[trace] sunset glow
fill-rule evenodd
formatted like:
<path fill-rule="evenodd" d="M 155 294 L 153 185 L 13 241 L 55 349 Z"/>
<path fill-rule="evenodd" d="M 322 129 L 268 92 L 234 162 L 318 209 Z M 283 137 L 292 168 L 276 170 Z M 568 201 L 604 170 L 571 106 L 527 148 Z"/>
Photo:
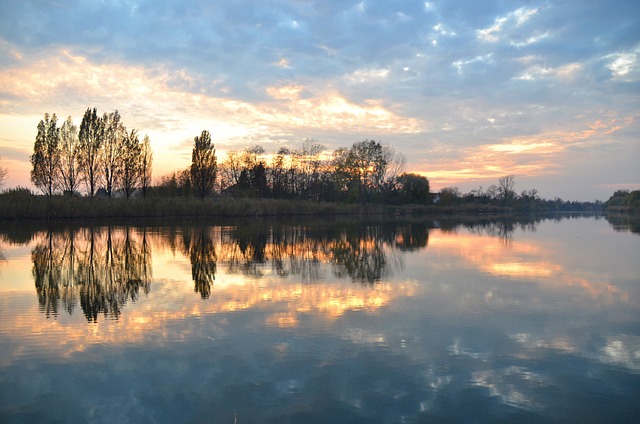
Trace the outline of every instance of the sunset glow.
<path fill-rule="evenodd" d="M 9 171 L 4 187 L 29 186 L 30 161 L 37 124 L 45 113 L 56 113 L 60 121 L 71 115 L 78 125 L 86 108 L 95 106 L 101 114 L 118 108 L 126 125 L 150 136 L 155 158 L 155 179 L 188 166 L 194 137 L 206 128 L 211 134 L 218 153 L 260 145 L 271 155 L 284 146 L 297 150 L 304 139 L 316 139 L 330 151 L 366 139 L 379 140 L 407 156 L 407 170 L 428 177 L 434 189 L 457 185 L 464 191 L 492 184 L 502 175 L 516 175 L 517 190 L 537 188 L 542 197 L 578 200 L 607 199 L 613 187 L 638 188 L 640 172 L 632 159 L 640 156 L 637 91 L 640 74 L 637 2 L 625 1 L 613 9 L 604 1 L 575 4 L 539 1 L 524 6 L 491 2 L 470 6 L 465 3 L 414 2 L 300 3 L 286 1 L 273 5 L 219 3 L 214 9 L 164 0 L 149 6 L 137 2 L 38 6 L 29 2 L 5 2 L 0 8 L 0 162 Z"/>

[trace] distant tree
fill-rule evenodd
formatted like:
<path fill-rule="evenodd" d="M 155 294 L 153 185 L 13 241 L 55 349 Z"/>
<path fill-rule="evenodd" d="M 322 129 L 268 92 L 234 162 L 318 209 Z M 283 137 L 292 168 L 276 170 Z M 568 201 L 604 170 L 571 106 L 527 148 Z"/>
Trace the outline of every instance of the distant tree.
<path fill-rule="evenodd" d="M 322 164 L 321 153 L 325 150 L 325 146 L 321 144 L 315 139 L 306 139 L 302 144 L 301 149 L 294 152 L 296 168 L 295 181 L 299 195 L 304 199 L 318 200 Z"/>
<path fill-rule="evenodd" d="M 254 168 L 261 160 L 261 156 L 264 155 L 265 151 L 263 147 L 259 145 L 256 145 L 245 149 L 242 154 L 242 158 L 244 169 L 248 170 Z"/>
<path fill-rule="evenodd" d="M 4 184 L 7 174 L 7 168 L 2 166 L 0 166 L 0 189 L 1 191 L 4 186 Z M 1 160 L 1 156 L 0 158 Z"/>
<path fill-rule="evenodd" d="M 79 135 L 79 145 L 80 149 L 79 160 L 80 168 L 83 175 L 82 177 L 86 184 L 88 195 L 94 197 L 99 181 L 100 170 L 101 164 L 100 158 L 101 136 L 103 123 L 101 117 L 98 116 L 96 108 L 91 109 L 89 107 L 85 112 L 80 126 Z"/>
<path fill-rule="evenodd" d="M 461 190 L 457 187 L 448 187 L 442 189 L 439 194 L 440 196 L 440 204 L 444 206 L 448 206 L 453 205 L 459 202 L 461 197 Z"/>
<path fill-rule="evenodd" d="M 236 151 L 228 151 L 223 163 L 219 165 L 220 185 L 221 190 L 225 190 L 238 184 L 241 172 L 242 172 L 242 166 L 240 154 Z"/>
<path fill-rule="evenodd" d="M 287 165 L 290 160 L 290 150 L 284 146 L 278 150 L 278 152 L 273 156 L 269 176 L 271 187 L 274 198 L 286 198 L 289 194 Z"/>
<path fill-rule="evenodd" d="M 372 140 L 365 140 L 353 144 L 349 150 L 344 150 L 340 149 L 334 153 L 334 162 L 336 176 L 345 183 L 347 192 L 351 198 L 355 197 L 362 202 L 373 200 L 380 192 L 387 165 L 383 151 L 383 146 L 379 143 Z"/>
<path fill-rule="evenodd" d="M 70 115 L 60 128 L 60 171 L 62 191 L 72 197 L 76 193 L 81 179 L 80 156 L 80 147 L 78 135 L 78 129 Z"/>
<path fill-rule="evenodd" d="M 49 196 L 53 195 L 56 190 L 59 179 L 60 151 L 59 143 L 60 137 L 60 130 L 57 126 L 57 118 L 55 114 L 50 117 L 48 112 L 38 125 L 36 139 L 34 145 L 34 152 L 31 158 L 32 167 L 31 176 L 31 181 L 45 194 Z"/>
<path fill-rule="evenodd" d="M 408 173 L 398 176 L 398 182 L 402 203 L 426 204 L 429 202 L 430 196 L 430 189 L 429 182 L 427 178 L 416 174 Z"/>
<path fill-rule="evenodd" d="M 487 188 L 486 195 L 490 200 L 495 200 L 499 198 L 500 196 L 500 190 L 498 186 L 496 185 L 491 185 Z"/>
<path fill-rule="evenodd" d="M 404 173 L 406 162 L 406 158 L 403 154 L 398 152 L 391 146 L 385 145 L 382 150 L 383 160 L 385 165 L 381 170 L 382 174 L 381 183 L 381 192 L 388 198 L 397 188 L 399 176 Z M 427 183 L 427 189 L 428 187 L 428 181 Z"/>
<path fill-rule="evenodd" d="M 177 172 L 170 173 L 172 174 L 162 176 L 160 179 L 160 183 L 159 188 L 162 195 L 174 196 L 178 196 L 178 185 Z"/>
<path fill-rule="evenodd" d="M 498 182 L 499 190 L 499 195 L 502 200 L 506 202 L 514 199 L 516 195 L 515 189 L 515 177 L 512 175 L 508 175 L 499 178 Z"/>
<path fill-rule="evenodd" d="M 101 155 L 102 174 L 102 178 L 107 195 L 110 199 L 121 182 L 122 163 L 125 135 L 126 137 L 126 131 L 119 113 L 116 109 L 114 112 L 103 115 Z"/>
<path fill-rule="evenodd" d="M 183 196 L 190 196 L 192 193 L 191 171 L 190 167 L 177 173 L 177 185 L 179 193 Z"/>
<path fill-rule="evenodd" d="M 152 175 L 153 153 L 151 149 L 149 136 L 145 135 L 141 148 L 140 163 L 141 170 L 140 183 L 141 188 L 143 197 L 146 197 L 151 186 L 152 182 Z"/>
<path fill-rule="evenodd" d="M 203 198 L 211 194 L 216 180 L 217 166 L 217 161 L 214 146 L 212 143 L 210 133 L 204 129 L 200 136 L 194 137 L 194 145 L 192 153 L 192 162 L 190 170 L 193 187 L 197 196 Z"/>
<path fill-rule="evenodd" d="M 129 198 L 139 183 L 142 179 L 142 146 L 139 141 L 137 130 L 134 129 L 124 134 L 121 152 L 121 165 L 120 176 L 122 188 L 127 199 Z"/>

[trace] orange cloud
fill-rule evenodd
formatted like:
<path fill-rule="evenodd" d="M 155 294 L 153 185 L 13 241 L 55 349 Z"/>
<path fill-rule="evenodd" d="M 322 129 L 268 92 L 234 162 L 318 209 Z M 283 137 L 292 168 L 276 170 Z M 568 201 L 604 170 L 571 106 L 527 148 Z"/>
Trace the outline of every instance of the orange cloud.
<path fill-rule="evenodd" d="M 605 137 L 631 124 L 632 120 L 620 121 L 613 118 L 608 120 L 600 119 L 583 124 L 580 129 L 566 131 L 558 130 L 545 132 L 535 135 L 508 138 L 499 143 L 482 145 L 461 149 L 459 157 L 444 160 L 434 163 L 429 163 L 423 166 L 429 170 L 419 172 L 443 186 L 452 185 L 462 182 L 489 179 L 495 179 L 503 175 L 512 174 L 520 176 L 533 176 L 547 174 L 556 172 L 560 163 L 564 162 L 566 152 L 572 148 L 578 148 L 591 142 L 602 142 Z"/>
<path fill-rule="evenodd" d="M 295 132 L 329 129 L 346 133 L 374 133 L 380 135 L 392 133 L 419 133 L 424 127 L 420 120 L 400 116 L 386 107 L 381 102 L 373 100 L 355 104 L 336 91 L 320 91 L 303 98 L 299 94 L 308 87 L 293 83 L 265 88 L 273 100 L 250 102 L 229 98 L 223 82 L 206 80 L 203 76 L 189 74 L 184 70 L 173 71 L 161 68 L 152 71 L 143 67 L 111 63 L 97 63 L 65 49 L 21 59 L 19 66 L 0 70 L 0 85 L 4 87 L 10 99 L 0 104 L 0 114 L 9 127 L 21 128 L 11 123 L 16 114 L 41 116 L 46 112 L 58 114 L 61 118 L 73 113 L 77 122 L 86 107 L 96 106 L 102 113 L 118 108 L 125 119 L 126 124 L 150 135 L 155 154 L 156 173 L 161 175 L 180 166 L 175 161 L 181 158 L 186 166 L 190 158 L 190 146 L 186 142 L 207 128 L 222 149 L 278 140 Z M 31 127 L 11 136 L 6 143 L 31 150 L 36 119 Z M 66 103 L 62 106 L 59 99 L 64 99 Z"/>

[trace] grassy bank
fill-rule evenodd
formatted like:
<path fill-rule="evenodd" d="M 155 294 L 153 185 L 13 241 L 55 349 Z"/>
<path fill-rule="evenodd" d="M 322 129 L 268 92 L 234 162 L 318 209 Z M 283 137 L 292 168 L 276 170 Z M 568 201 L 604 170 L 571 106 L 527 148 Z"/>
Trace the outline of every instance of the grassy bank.
<path fill-rule="evenodd" d="M 3 195 L 0 204 L 0 219 L 63 219 L 86 218 L 136 218 L 140 217 L 151 218 L 178 217 L 231 217 L 293 215 L 351 215 L 375 213 L 385 213 L 382 206 L 364 206 L 349 204 L 322 203 L 265 199 L 203 199 L 176 197 L 137 199 L 72 198 L 55 196 L 50 198 L 43 196 L 9 196 Z"/>
<path fill-rule="evenodd" d="M 511 209 L 488 205 L 463 205 L 447 207 L 441 206 L 409 205 L 395 206 L 343 203 L 318 202 L 294 200 L 213 198 L 203 200 L 189 197 L 155 197 L 143 199 L 125 199 L 85 198 L 57 196 L 47 197 L 21 192 L 9 192 L 0 195 L 0 219 L 8 220 L 23 219 L 65 219 L 88 218 L 124 218 L 209 217 L 285 216 L 319 216 L 343 215 L 352 216 L 380 214 L 399 215 L 505 213 L 509 213 Z"/>

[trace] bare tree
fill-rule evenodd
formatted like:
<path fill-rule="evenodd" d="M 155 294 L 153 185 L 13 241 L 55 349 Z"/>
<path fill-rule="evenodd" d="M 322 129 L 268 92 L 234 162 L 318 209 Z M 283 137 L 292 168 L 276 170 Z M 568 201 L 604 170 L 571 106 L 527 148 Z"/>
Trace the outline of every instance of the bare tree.
<path fill-rule="evenodd" d="M 0 190 L 2 190 L 7 174 L 7 168 L 5 167 L 0 166 Z M 0 158 L 1 160 L 1 156 Z"/>
<path fill-rule="evenodd" d="M 515 197 L 516 193 L 514 189 L 515 187 L 515 179 L 514 175 L 508 175 L 499 178 L 498 182 L 499 188 L 499 193 L 502 200 L 507 201 L 511 200 Z"/>
<path fill-rule="evenodd" d="M 391 146 L 385 145 L 382 150 L 383 159 L 386 165 L 382 170 L 383 174 L 381 184 L 381 188 L 384 194 L 388 195 L 397 188 L 399 176 L 405 172 L 406 159 L 405 155 L 397 151 Z"/>
<path fill-rule="evenodd" d="M 228 151 L 226 157 L 226 158 L 219 168 L 220 180 L 220 188 L 223 190 L 238 184 L 242 168 L 241 159 L 239 153 L 236 151 Z"/>

